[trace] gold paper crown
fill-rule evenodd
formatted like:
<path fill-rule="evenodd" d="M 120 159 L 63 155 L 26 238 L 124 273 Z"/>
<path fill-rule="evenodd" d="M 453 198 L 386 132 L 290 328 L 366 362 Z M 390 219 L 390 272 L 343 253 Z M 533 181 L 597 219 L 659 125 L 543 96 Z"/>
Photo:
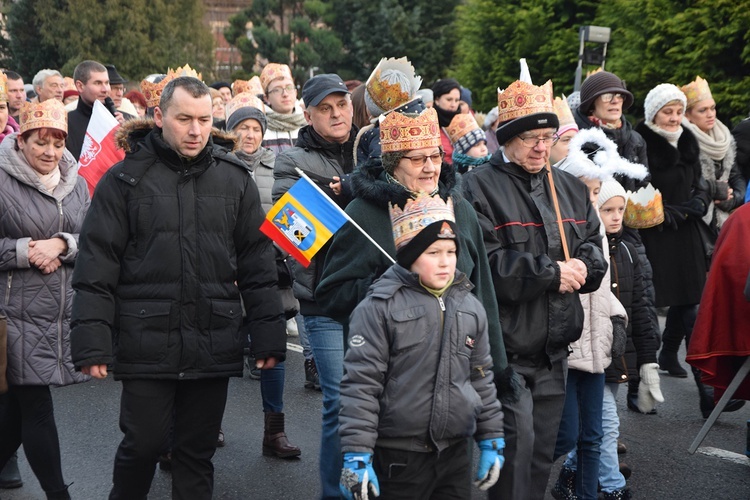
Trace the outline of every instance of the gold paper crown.
<path fill-rule="evenodd" d="M 695 81 L 681 87 L 682 92 L 684 93 L 687 99 L 687 103 L 686 108 L 690 108 L 698 102 L 707 99 L 712 99 L 712 95 L 707 81 L 699 76 L 698 75 Z"/>
<path fill-rule="evenodd" d="M 156 83 L 149 82 L 148 80 L 143 80 L 141 83 L 141 89 L 146 99 L 147 107 L 152 108 L 158 106 L 160 101 L 161 95 L 166 84 L 174 78 L 174 74 L 171 70 L 160 82 Z"/>
<path fill-rule="evenodd" d="M 0 102 L 8 102 L 7 83 L 7 77 L 4 72 L 0 72 Z"/>
<path fill-rule="evenodd" d="M 19 116 L 20 126 L 20 133 L 41 128 L 51 128 L 61 130 L 67 134 L 68 129 L 67 118 L 67 114 L 64 104 L 60 101 L 56 99 L 49 99 L 39 103 L 23 102 Z"/>
<path fill-rule="evenodd" d="M 397 250 L 409 243 L 419 232 L 434 222 L 445 220 L 456 223 L 452 199 L 448 198 L 447 203 L 441 199 L 439 195 L 431 196 L 421 191 L 415 199 L 408 199 L 403 210 L 399 207 L 389 204 L 389 208 L 395 245 Z M 451 237 L 455 238 L 455 234 Z"/>
<path fill-rule="evenodd" d="M 476 120 L 472 114 L 468 113 L 460 113 L 456 114 L 447 128 L 447 132 L 452 143 L 454 144 L 461 138 L 472 131 L 480 128 Z"/>
<path fill-rule="evenodd" d="M 264 94 L 267 90 L 269 85 L 274 80 L 287 77 L 293 80 L 292 74 L 288 64 L 268 63 L 263 69 L 260 76 L 260 81 L 262 88 Z"/>
<path fill-rule="evenodd" d="M 142 80 L 141 85 L 141 90 L 146 99 L 147 107 L 155 107 L 159 105 L 162 93 L 166 85 L 175 78 L 184 76 L 197 78 L 202 81 L 202 75 L 192 68 L 187 63 L 184 67 L 179 67 L 175 70 L 169 68 L 165 77 L 159 83 L 152 83 L 147 80 Z"/>
<path fill-rule="evenodd" d="M 265 112 L 263 102 L 255 95 L 248 92 L 243 92 L 234 96 L 226 106 L 226 116 L 227 120 L 236 110 L 246 107 L 253 107 L 258 109 L 263 112 Z"/>
<path fill-rule="evenodd" d="M 518 80 L 511 84 L 508 88 L 502 91 L 498 88 L 498 115 L 500 123 L 538 113 L 555 113 L 554 109 L 552 95 L 552 83 L 549 79 L 543 86 L 538 86 Z"/>
<path fill-rule="evenodd" d="M 569 126 L 574 125 L 576 129 L 577 127 L 575 120 L 566 98 L 564 96 L 561 98 L 556 96 L 553 103 L 555 112 L 559 121 L 559 130 L 565 128 L 569 128 Z"/>
<path fill-rule="evenodd" d="M 424 148 L 441 146 L 440 134 L 436 110 L 432 108 L 426 108 L 419 116 L 412 118 L 397 112 L 389 113 L 380 124 L 380 131 L 381 149 L 383 153 L 398 151 L 412 150 Z"/>
<path fill-rule="evenodd" d="M 203 81 L 202 74 L 197 72 L 195 69 L 191 68 L 189 64 L 184 65 L 186 66 L 179 67 L 175 70 L 169 70 L 168 73 L 173 73 L 173 78 L 182 77 L 193 77 L 199 80 Z"/>
<path fill-rule="evenodd" d="M 397 108 L 412 99 L 422 82 L 420 77 L 415 76 L 415 70 L 406 57 L 396 58 L 382 58 L 366 82 L 367 94 L 372 101 L 383 113 Z"/>
<path fill-rule="evenodd" d="M 248 92 L 254 95 L 260 95 L 264 94 L 263 88 L 261 84 L 259 76 L 254 76 L 249 80 L 235 80 L 232 85 L 232 89 L 235 95 L 242 93 Z"/>
<path fill-rule="evenodd" d="M 664 222 L 664 211 L 663 207 L 662 194 L 649 183 L 647 186 L 642 188 L 635 192 L 627 192 L 628 197 L 623 220 L 625 226 L 636 229 L 643 229 L 653 227 Z"/>

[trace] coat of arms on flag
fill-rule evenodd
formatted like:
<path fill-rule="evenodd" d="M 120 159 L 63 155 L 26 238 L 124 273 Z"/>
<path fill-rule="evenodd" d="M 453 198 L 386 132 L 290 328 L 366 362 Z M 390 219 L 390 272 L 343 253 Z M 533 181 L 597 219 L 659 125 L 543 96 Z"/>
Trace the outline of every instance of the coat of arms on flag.
<path fill-rule="evenodd" d="M 99 180 L 110 167 L 125 158 L 124 152 L 116 147 L 114 137 L 115 132 L 119 127 L 118 121 L 105 107 L 102 103 L 96 100 L 93 106 L 92 114 L 86 131 L 79 161 L 79 174 L 86 179 L 89 190 L 92 196 Z"/>

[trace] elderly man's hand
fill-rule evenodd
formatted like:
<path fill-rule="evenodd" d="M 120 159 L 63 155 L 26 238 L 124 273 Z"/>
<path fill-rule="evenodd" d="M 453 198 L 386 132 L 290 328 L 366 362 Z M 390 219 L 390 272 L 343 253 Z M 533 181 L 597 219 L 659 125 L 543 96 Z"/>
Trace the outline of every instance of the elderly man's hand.
<path fill-rule="evenodd" d="M 559 293 L 571 293 L 581 288 L 581 286 L 586 282 L 584 276 L 572 266 L 565 262 L 558 261 L 557 263 L 560 268 L 560 282 Z"/>
<path fill-rule="evenodd" d="M 568 265 L 577 271 L 584 277 L 584 282 L 587 277 L 587 267 L 581 260 L 576 258 L 572 258 L 566 262 Z M 585 283 L 581 283 L 582 286 Z"/>

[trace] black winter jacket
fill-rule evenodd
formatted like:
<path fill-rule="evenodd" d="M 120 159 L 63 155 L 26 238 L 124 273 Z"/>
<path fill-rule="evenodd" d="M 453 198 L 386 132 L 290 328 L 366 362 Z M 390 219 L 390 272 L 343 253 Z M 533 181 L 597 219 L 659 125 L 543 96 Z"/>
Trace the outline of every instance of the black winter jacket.
<path fill-rule="evenodd" d="M 195 159 L 187 160 L 168 147 L 152 120 L 130 121 L 118 131 L 119 145 L 127 151 L 125 159 L 111 168 L 101 180 L 81 231 L 79 256 L 73 277 L 72 353 L 76 367 L 113 362 L 116 379 L 158 378 L 178 380 L 242 375 L 243 342 L 241 297 L 244 302 L 254 357 L 285 359 L 285 328 L 282 307 L 276 288 L 277 277 L 272 244 L 258 229 L 264 219 L 257 188 L 246 165 L 230 152 L 211 141 Z"/>
<path fill-rule="evenodd" d="M 556 262 L 565 260 L 556 221 L 546 169 L 532 175 L 516 164 L 504 162 L 502 151 L 497 151 L 488 162 L 463 175 L 465 197 L 476 210 L 483 233 L 498 302 L 505 344 L 510 362 L 543 362 L 545 353 L 549 361 L 554 362 L 567 357 L 569 343 L 580 338 L 583 322 L 583 313 L 578 293 L 559 294 L 560 269 Z M 602 251 L 599 219 L 590 202 L 587 188 L 580 180 L 563 171 L 552 169 L 571 257 L 580 259 L 588 268 L 587 280 L 579 293 L 587 293 L 598 289 L 607 267 Z"/>
<path fill-rule="evenodd" d="M 616 234 L 607 234 L 607 240 L 610 256 L 610 272 L 612 292 L 625 308 L 629 319 L 627 327 L 628 341 L 625 355 L 620 358 L 613 358 L 612 364 L 605 371 L 607 382 L 619 383 L 639 379 L 639 367 L 646 363 L 657 363 L 656 352 L 658 348 L 658 342 L 649 311 L 650 305 L 644 290 L 644 277 L 635 246 L 623 238 L 623 230 Z"/>

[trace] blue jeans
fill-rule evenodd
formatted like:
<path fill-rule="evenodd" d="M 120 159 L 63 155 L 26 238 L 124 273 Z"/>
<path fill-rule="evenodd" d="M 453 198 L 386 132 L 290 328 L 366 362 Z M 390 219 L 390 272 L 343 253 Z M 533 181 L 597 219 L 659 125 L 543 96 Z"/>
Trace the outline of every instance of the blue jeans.
<path fill-rule="evenodd" d="M 295 317 L 299 334 L 299 342 L 303 350 L 303 357 L 307 360 L 313 359 L 313 355 L 304 322 L 304 318 L 301 314 L 297 314 L 297 316 Z"/>
<path fill-rule="evenodd" d="M 343 464 L 339 434 L 340 384 L 343 377 L 343 365 L 344 349 L 343 326 L 339 323 L 330 318 L 322 316 L 305 316 L 304 321 L 317 369 L 323 397 L 322 426 L 319 464 L 322 493 L 321 499 L 340 499 L 339 480 Z"/>
<path fill-rule="evenodd" d="M 604 373 L 591 373 L 569 368 L 568 373 L 565 404 L 556 443 L 555 458 L 563 455 L 576 448 L 579 456 L 576 477 L 576 497 L 582 500 L 596 500 L 597 496 L 600 456 L 600 447 L 602 440 L 602 418 L 603 396 L 605 377 Z"/>
<path fill-rule="evenodd" d="M 260 370 L 260 382 L 263 407 L 263 411 L 267 413 L 279 413 L 283 412 L 283 397 L 285 377 L 285 363 L 281 362 L 272 369 L 264 370 Z"/>
<path fill-rule="evenodd" d="M 600 448 L 599 483 L 603 492 L 608 493 L 624 489 L 627 484 L 619 469 L 619 460 L 617 452 L 617 440 L 619 436 L 619 418 L 617 412 L 616 398 L 620 384 L 614 383 L 606 383 L 603 390 L 602 421 L 603 438 Z M 576 469 L 577 458 L 575 450 L 568 455 L 565 466 Z"/>

